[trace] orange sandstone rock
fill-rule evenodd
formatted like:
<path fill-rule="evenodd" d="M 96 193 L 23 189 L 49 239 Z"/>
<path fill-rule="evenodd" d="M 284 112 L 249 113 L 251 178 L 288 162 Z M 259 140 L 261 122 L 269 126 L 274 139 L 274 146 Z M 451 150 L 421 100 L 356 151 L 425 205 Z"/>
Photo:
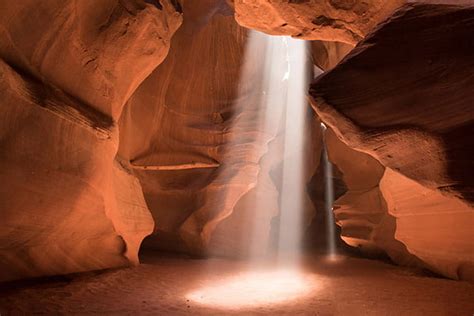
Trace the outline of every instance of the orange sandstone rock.
<path fill-rule="evenodd" d="M 327 71 L 331 69 L 335 66 L 353 49 L 353 45 L 337 42 L 311 41 L 311 46 L 312 58 L 314 65 L 315 65 L 322 70 Z"/>
<path fill-rule="evenodd" d="M 166 56 L 170 38 L 181 22 L 181 14 L 175 1 L 161 1 L 158 6 L 139 1 L 103 1 L 99 2 L 43 1 L 0 2 L 0 139 L 0 179 L 4 185 L 0 189 L 0 281 L 29 277 L 60 274 L 122 266 L 138 263 L 138 249 L 143 238 L 153 230 L 153 221 L 145 203 L 139 182 L 125 166 L 115 160 L 119 138 L 116 122 L 122 110 L 123 105 L 139 84 Z"/>
<path fill-rule="evenodd" d="M 165 57 L 168 51 L 171 37 L 181 22 L 181 15 L 171 0 L 160 1 L 160 7 L 137 0 L 109 0 L 99 3 L 92 1 L 72 1 L 52 0 L 42 1 L 27 0 L 23 1 L 0 1 L 0 8 L 0 57 L 9 64 L 31 74 L 37 78 L 49 82 L 95 109 L 116 119 L 120 116 L 124 104 L 138 86 Z"/>
<path fill-rule="evenodd" d="M 286 1 L 266 0 L 234 0 L 235 14 L 236 20 L 243 26 L 274 35 L 286 35 L 308 40 L 336 41 L 351 44 L 356 44 L 368 34 L 375 26 L 393 13 L 406 0 L 373 0 L 367 1 L 345 0 L 290 0 Z"/>
<path fill-rule="evenodd" d="M 387 204 L 387 211 L 396 219 L 395 238 L 404 244 L 409 252 L 421 260 L 434 271 L 453 278 L 472 279 L 474 229 L 472 231 L 473 202 L 474 198 L 472 137 L 474 129 L 474 115 L 471 109 L 474 102 L 474 79 L 470 71 L 474 65 L 472 57 L 474 49 L 470 35 L 473 30 L 473 6 L 469 4 L 412 3 L 404 6 L 397 13 L 363 41 L 338 65 L 315 81 L 310 90 L 313 106 L 323 121 L 333 129 L 338 138 L 350 147 L 374 157 L 385 169 L 379 188 Z M 344 203 L 355 203 L 355 198 L 346 197 Z"/>

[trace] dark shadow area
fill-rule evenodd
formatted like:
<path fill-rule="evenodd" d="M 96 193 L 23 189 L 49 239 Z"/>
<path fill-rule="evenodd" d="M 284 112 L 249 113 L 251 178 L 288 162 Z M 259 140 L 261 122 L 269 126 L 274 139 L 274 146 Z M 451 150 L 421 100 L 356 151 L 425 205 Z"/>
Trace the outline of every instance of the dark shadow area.
<path fill-rule="evenodd" d="M 328 231 L 326 205 L 325 197 L 326 183 L 327 179 L 325 177 L 323 158 L 324 153 L 322 150 L 321 155 L 320 163 L 315 173 L 306 187 L 307 192 L 316 210 L 315 216 L 309 226 L 307 227 L 303 237 L 305 250 L 313 253 L 328 254 Z M 333 172 L 332 175 L 332 181 L 334 189 L 334 200 L 336 200 L 348 191 L 342 178 L 342 174 L 335 164 L 331 164 Z M 354 247 L 351 247 L 344 243 L 340 237 L 341 229 L 334 221 L 334 228 L 336 236 L 336 252 L 343 254 L 348 254 L 357 255 L 358 253 Z"/>

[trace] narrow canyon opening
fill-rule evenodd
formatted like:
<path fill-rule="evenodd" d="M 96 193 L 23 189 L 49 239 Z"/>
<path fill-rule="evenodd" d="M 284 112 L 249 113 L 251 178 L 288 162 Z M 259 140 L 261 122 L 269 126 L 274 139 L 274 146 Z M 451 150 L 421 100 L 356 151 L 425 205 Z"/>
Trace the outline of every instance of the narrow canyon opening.
<path fill-rule="evenodd" d="M 0 0 L 0 213 L 0 315 L 32 314 L 55 315 L 420 315 L 471 315 L 474 311 L 474 146 L 474 75 L 474 3 L 470 0 L 267 1 L 261 0 L 198 0 L 18 1 Z"/>

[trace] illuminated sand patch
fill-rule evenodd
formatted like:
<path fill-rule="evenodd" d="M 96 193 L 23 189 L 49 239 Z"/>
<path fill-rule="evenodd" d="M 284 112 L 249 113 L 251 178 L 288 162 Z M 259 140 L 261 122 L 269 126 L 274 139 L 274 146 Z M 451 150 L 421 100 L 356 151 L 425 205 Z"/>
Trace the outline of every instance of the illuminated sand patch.
<path fill-rule="evenodd" d="M 310 294 L 316 288 L 316 284 L 314 275 L 306 274 L 293 270 L 271 270 L 269 271 L 258 271 L 241 273 L 205 287 L 196 290 L 186 295 L 187 299 L 200 304 L 215 307 L 234 309 L 236 308 L 251 307 L 268 304 L 286 303 L 300 299 Z"/>

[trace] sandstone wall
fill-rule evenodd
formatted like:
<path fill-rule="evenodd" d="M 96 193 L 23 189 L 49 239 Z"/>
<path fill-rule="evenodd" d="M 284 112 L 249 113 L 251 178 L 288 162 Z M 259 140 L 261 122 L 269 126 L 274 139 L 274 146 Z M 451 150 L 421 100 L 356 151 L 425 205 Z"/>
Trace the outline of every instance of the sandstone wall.
<path fill-rule="evenodd" d="M 146 243 L 148 247 L 199 254 L 240 255 L 250 254 L 253 246 L 262 249 L 272 240 L 272 227 L 277 219 L 281 162 L 271 158 L 282 154 L 282 125 L 264 131 L 261 119 L 266 79 L 261 71 L 266 62 L 263 41 L 257 42 L 249 63 L 244 63 L 250 32 L 236 23 L 232 14 L 241 25 L 271 34 L 288 35 L 312 41 L 313 63 L 327 72 L 315 80 L 310 89 L 311 102 L 320 119 L 332 129 L 326 140 L 330 157 L 340 173 L 347 191 L 336 201 L 334 210 L 344 241 L 369 253 L 386 253 L 397 263 L 427 267 L 448 277 L 474 280 L 474 190 L 472 138 L 474 131 L 473 57 L 474 6 L 469 0 L 403 1 L 279 1 L 245 0 L 148 1 L 134 0 L 72 1 L 0 1 L 0 179 L 4 185 L 0 187 L 0 281 L 121 266 L 138 262 L 138 249 L 143 238 L 154 230 Z M 317 120 L 308 112 L 307 166 L 307 182 L 320 164 L 321 136 Z M 184 24 L 173 37 L 181 23 L 184 10 Z M 265 202 L 256 206 L 257 197 Z"/>
<path fill-rule="evenodd" d="M 471 279 L 474 249 L 473 212 L 473 166 L 472 138 L 474 122 L 472 107 L 474 103 L 472 67 L 474 47 L 470 34 L 473 30 L 473 2 L 468 0 L 434 0 L 366 2 L 350 1 L 287 1 L 233 0 L 237 21 L 242 25 L 275 35 L 286 35 L 313 40 L 313 63 L 327 72 L 315 81 L 310 90 L 313 105 L 321 120 L 333 130 L 335 134 L 328 133 L 328 145 L 331 158 L 341 172 L 348 191 L 336 201 L 335 212 L 344 240 L 369 252 L 384 252 L 399 263 L 424 266 L 452 278 Z"/>
<path fill-rule="evenodd" d="M 377 200 L 382 196 L 389 214 L 395 218 L 395 238 L 404 244 L 407 250 L 436 272 L 454 278 L 472 279 L 472 271 L 474 248 L 474 213 L 472 208 L 473 170 L 472 134 L 474 126 L 474 117 L 472 112 L 474 79 L 470 71 L 473 65 L 474 46 L 469 34 L 473 31 L 473 6 L 464 4 L 453 5 L 425 3 L 412 3 L 405 6 L 364 40 L 335 68 L 317 79 L 310 89 L 314 107 L 323 121 L 333 129 L 338 138 L 350 147 L 375 158 L 374 163 L 386 168 L 383 174 L 374 167 L 370 173 L 378 173 Z M 359 197 L 346 195 L 337 202 L 356 203 Z M 381 207 L 359 205 L 376 213 Z M 389 246 L 382 246 L 383 251 L 390 252 Z M 360 168 L 356 164 L 349 169 Z"/>
<path fill-rule="evenodd" d="M 278 124 L 266 131 L 264 122 L 265 109 L 265 75 L 262 67 L 270 61 L 265 60 L 265 40 L 261 35 L 251 34 L 237 24 L 223 1 L 191 2 L 184 3 L 184 24 L 173 39 L 169 56 L 140 87 L 128 103 L 121 121 L 121 139 L 120 156 L 130 164 L 142 183 L 145 197 L 156 222 L 155 234 L 146 240 L 145 246 L 174 251 L 183 251 L 200 255 L 213 254 L 232 256 L 248 255 L 253 242 L 244 241 L 257 233 L 252 240 L 260 242 L 259 251 L 266 248 L 270 235 L 272 218 L 278 215 L 278 190 L 270 174 L 282 161 L 272 161 L 276 153 L 281 154 L 281 130 Z M 249 41 L 249 36 L 261 36 L 260 40 Z M 256 205 L 256 195 L 263 203 Z"/>
<path fill-rule="evenodd" d="M 127 99 L 139 84 L 166 56 L 170 39 L 181 22 L 180 10 L 173 1 L 164 1 L 158 6 L 139 1 L 25 1 L 0 1 L 0 90 L 2 95 L 0 109 L 0 179 L 3 184 L 0 191 L 0 281 L 30 277 L 100 269 L 138 263 L 138 248 L 142 239 L 152 231 L 153 223 L 136 178 L 115 159 L 119 138 L 116 122 Z"/>

